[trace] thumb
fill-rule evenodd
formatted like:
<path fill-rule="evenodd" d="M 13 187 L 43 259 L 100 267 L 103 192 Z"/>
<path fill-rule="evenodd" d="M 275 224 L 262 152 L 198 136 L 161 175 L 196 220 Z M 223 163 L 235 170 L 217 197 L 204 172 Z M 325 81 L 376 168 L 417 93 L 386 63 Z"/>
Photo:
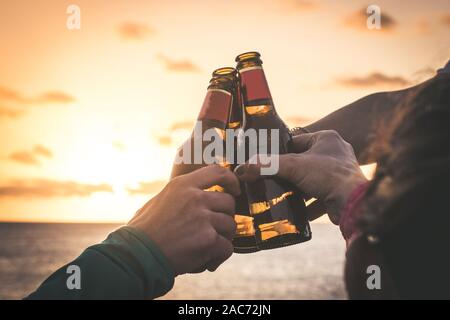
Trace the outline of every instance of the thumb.
<path fill-rule="evenodd" d="M 234 172 L 239 179 L 240 180 L 244 182 L 253 182 L 259 179 L 261 175 L 260 169 L 260 165 L 256 164 L 244 163 L 245 164 L 241 164 L 234 169 Z"/>
<path fill-rule="evenodd" d="M 317 133 L 302 133 L 304 134 L 297 135 L 292 138 L 292 151 L 296 153 L 300 153 L 304 152 L 308 150 L 312 147 L 315 142 L 317 137 Z"/>
<path fill-rule="evenodd" d="M 274 155 L 271 157 L 278 157 L 278 169 L 275 175 L 291 182 L 296 183 L 298 179 L 298 168 L 302 168 L 303 155 L 299 154 L 294 154 L 290 153 L 292 154 Z M 261 167 L 265 166 L 260 163 L 260 161 L 250 161 L 236 167 L 234 171 L 236 175 L 241 181 L 248 182 L 253 182 L 257 180 L 261 177 Z"/>

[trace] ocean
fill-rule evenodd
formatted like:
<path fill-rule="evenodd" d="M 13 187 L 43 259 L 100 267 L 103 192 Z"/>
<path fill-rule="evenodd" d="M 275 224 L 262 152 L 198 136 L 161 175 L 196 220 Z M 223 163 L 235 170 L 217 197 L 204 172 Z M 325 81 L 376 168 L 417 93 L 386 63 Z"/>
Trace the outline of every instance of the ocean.
<path fill-rule="evenodd" d="M 173 290 L 159 299 L 347 299 L 343 281 L 343 275 L 345 244 L 337 227 L 330 224 L 312 223 L 313 239 L 308 242 L 284 248 L 243 255 L 235 254 L 216 271 L 199 274 L 190 274 L 177 277 Z M 0 223 L 0 299 L 20 299 L 31 292 L 54 271 L 78 256 L 87 246 L 101 241 L 119 225 L 115 224 L 55 224 L 33 223 Z"/>

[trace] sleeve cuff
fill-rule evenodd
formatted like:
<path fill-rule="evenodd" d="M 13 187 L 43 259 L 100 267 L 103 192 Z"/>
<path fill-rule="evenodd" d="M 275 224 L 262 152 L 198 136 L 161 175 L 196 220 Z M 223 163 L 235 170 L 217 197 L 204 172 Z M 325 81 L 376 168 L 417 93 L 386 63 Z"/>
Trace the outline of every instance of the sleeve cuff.
<path fill-rule="evenodd" d="M 365 194 L 369 185 L 368 181 L 357 186 L 351 193 L 342 212 L 339 223 L 340 229 L 343 236 L 346 241 L 348 246 L 353 239 L 358 235 L 357 220 L 362 211 L 359 208 L 361 201 Z"/>
<path fill-rule="evenodd" d="M 131 269 L 142 281 L 144 293 L 144 298 L 149 299 L 164 295 L 173 287 L 174 281 L 174 273 L 167 259 L 154 242 L 143 232 L 131 226 L 123 226 L 109 235 L 96 249 L 103 252 L 102 248 L 106 249 L 109 256 L 114 255 L 113 259 L 125 265 L 127 269 Z M 116 250 L 107 250 L 112 247 L 116 247 Z"/>

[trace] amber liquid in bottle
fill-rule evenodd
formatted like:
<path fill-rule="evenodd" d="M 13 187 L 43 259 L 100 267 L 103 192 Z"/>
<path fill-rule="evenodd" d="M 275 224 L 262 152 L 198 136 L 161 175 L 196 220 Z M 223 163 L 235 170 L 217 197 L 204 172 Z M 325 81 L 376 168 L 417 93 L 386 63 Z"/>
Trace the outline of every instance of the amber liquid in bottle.
<path fill-rule="evenodd" d="M 245 184 L 241 182 L 241 195 L 236 198 L 236 212 L 234 217 L 236 224 L 236 232 L 233 241 L 234 253 L 252 253 L 260 250 L 257 245 L 255 228 L 254 227 L 254 220 L 249 211 L 247 195 L 245 189 Z M 238 158 L 237 154 L 238 146 L 237 147 L 238 142 L 237 135 L 239 130 L 241 130 L 244 123 L 244 118 L 242 104 L 242 100 L 240 88 L 239 74 L 235 68 L 226 67 L 218 69 L 213 72 L 213 77 L 226 76 L 230 78 L 234 82 L 233 91 L 233 101 L 228 121 L 227 132 L 230 130 L 234 130 L 233 141 L 234 151 L 232 164 L 230 167 L 233 171 L 236 166 Z M 231 139 L 228 135 L 225 139 Z"/>
<path fill-rule="evenodd" d="M 233 99 L 233 83 L 230 79 L 223 77 L 219 77 L 211 79 L 203 104 L 197 119 L 197 125 L 201 122 L 202 130 L 194 130 L 191 135 L 177 151 L 179 159 L 180 157 L 188 160 L 181 163 L 175 163 L 172 169 L 171 178 L 191 172 L 207 165 L 204 161 L 203 156 L 203 150 L 210 142 L 203 141 L 202 136 L 205 131 L 211 129 L 215 130 L 218 136 L 222 139 L 225 145 L 225 130 L 228 124 L 228 119 Z M 217 164 L 228 167 L 223 155 L 217 155 Z M 201 153 L 195 157 L 195 148 L 196 142 L 193 140 L 197 140 L 197 144 L 201 144 Z M 224 191 L 220 186 L 213 186 L 206 191 Z M 189 154 L 184 154 L 184 150 L 188 150 Z"/>
<path fill-rule="evenodd" d="M 282 247 L 311 240 L 311 233 L 309 223 L 307 219 L 305 203 L 302 194 L 291 183 L 274 176 L 264 176 L 256 182 L 246 183 L 246 188 L 249 206 L 250 215 L 254 220 L 257 244 L 260 249 L 269 249 Z M 245 129 L 268 129 L 268 136 L 267 147 L 271 145 L 270 129 L 277 129 L 279 133 L 279 150 L 273 150 L 267 149 L 269 154 L 283 154 L 291 151 L 292 138 L 287 127 L 276 112 L 262 66 L 259 53 L 255 52 L 240 54 L 236 59 L 238 63 L 237 68 L 240 74 L 241 87 L 245 117 Z"/>

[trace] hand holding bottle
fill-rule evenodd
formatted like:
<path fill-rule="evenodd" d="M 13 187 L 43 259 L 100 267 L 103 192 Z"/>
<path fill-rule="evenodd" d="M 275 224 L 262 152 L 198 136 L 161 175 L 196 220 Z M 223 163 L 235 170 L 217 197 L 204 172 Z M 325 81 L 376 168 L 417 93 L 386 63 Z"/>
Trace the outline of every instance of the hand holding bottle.
<path fill-rule="evenodd" d="M 229 170 L 216 165 L 212 165 L 172 179 L 161 192 L 147 203 L 128 224 L 146 233 L 156 244 L 165 255 L 172 267 L 176 275 L 191 272 L 200 272 L 206 269 L 213 271 L 233 253 L 233 246 L 231 241 L 237 228 L 233 218 L 235 210 L 235 202 L 233 196 L 238 196 L 240 192 L 239 182 L 235 175 Z M 222 185 L 226 192 L 208 192 L 203 190 L 214 185 Z"/>
<path fill-rule="evenodd" d="M 311 220 L 327 212 L 331 221 L 335 224 L 339 223 L 340 214 L 351 192 L 359 185 L 367 181 L 358 164 L 352 146 L 342 139 L 336 131 L 326 130 L 313 133 L 302 134 L 293 138 L 293 148 L 296 153 L 283 154 L 279 156 L 279 167 L 278 176 L 287 180 L 294 184 L 303 192 L 309 196 L 316 198 L 320 201 L 307 207 L 308 215 Z M 236 168 L 236 173 L 242 181 L 256 180 L 260 175 L 260 165 L 247 163 Z"/>

